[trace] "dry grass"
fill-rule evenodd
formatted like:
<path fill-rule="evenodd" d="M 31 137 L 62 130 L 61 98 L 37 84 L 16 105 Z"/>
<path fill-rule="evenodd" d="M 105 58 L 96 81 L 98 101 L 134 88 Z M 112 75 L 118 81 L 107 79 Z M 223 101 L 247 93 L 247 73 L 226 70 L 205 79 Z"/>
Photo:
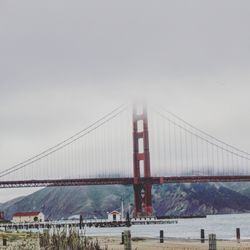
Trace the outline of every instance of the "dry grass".
<path fill-rule="evenodd" d="M 56 230 L 50 235 L 48 231 L 44 231 L 44 233 L 34 233 L 12 232 L 0 232 L 0 249 L 3 250 L 99 250 L 103 250 L 107 249 L 106 247 L 100 248 L 98 240 L 93 240 L 87 237 L 80 236 L 77 230 L 71 229 L 67 234 L 65 230 Z M 7 246 L 3 246 L 3 239 L 7 239 Z"/>
<path fill-rule="evenodd" d="M 84 236 L 79 236 L 79 231 L 74 229 L 70 229 L 68 232 L 65 230 L 56 230 L 51 234 L 47 231 L 39 235 L 39 242 L 41 249 L 42 250 L 101 250 L 101 249 L 97 240 L 93 241 L 88 238 Z"/>
<path fill-rule="evenodd" d="M 0 245 L 0 249 L 9 250 L 38 250 L 39 248 L 38 234 L 30 233 L 10 232 L 1 232 L 0 235 L 0 239 L 1 243 Z M 7 246 L 3 246 L 3 239 L 6 239 L 7 241 Z"/>

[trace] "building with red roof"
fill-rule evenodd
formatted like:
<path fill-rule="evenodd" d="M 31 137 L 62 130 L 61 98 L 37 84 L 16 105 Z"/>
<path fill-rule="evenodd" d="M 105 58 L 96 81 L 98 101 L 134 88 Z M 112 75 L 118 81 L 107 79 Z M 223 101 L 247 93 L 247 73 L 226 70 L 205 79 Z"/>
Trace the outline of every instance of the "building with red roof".
<path fill-rule="evenodd" d="M 13 215 L 12 222 L 15 223 L 19 223 L 36 222 L 43 222 L 45 219 L 45 217 L 43 213 L 39 211 L 33 211 L 29 212 L 17 212 Z"/>

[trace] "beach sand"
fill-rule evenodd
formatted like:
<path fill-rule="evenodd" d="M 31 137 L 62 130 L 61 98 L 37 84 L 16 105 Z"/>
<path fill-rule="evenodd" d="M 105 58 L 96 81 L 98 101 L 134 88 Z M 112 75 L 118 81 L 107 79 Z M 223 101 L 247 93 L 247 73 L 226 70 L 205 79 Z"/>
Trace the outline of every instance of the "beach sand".
<path fill-rule="evenodd" d="M 38 234 L 28 233 L 13 232 L 11 233 L 0 232 L 0 249 L 3 250 L 38 250 L 40 249 L 39 244 Z M 3 239 L 6 239 L 7 241 L 7 246 L 3 246 Z"/>
<path fill-rule="evenodd" d="M 147 238 L 139 238 L 132 239 L 132 250 L 154 250 L 152 249 L 160 250 L 170 249 L 179 250 L 209 250 L 208 241 L 202 243 L 199 241 L 191 240 L 177 239 L 165 240 L 164 243 L 160 243 L 159 240 Z M 223 250 L 242 249 L 246 250 L 246 249 L 250 250 L 250 241 L 242 241 L 238 244 L 237 241 L 231 241 L 217 240 L 217 250 Z M 108 250 L 123 250 L 125 245 L 121 245 L 121 239 L 117 237 L 97 237 L 98 240 L 101 247 L 105 249 L 106 245 Z"/>
<path fill-rule="evenodd" d="M 155 239 L 140 237 L 132 238 L 132 250 L 171 250 L 169 249 L 178 250 L 209 250 L 208 241 L 201 243 L 200 241 L 180 239 L 165 239 L 164 243 L 160 243 L 159 239 Z M 11 250 L 40 250 L 38 236 L 39 235 L 18 233 L 13 233 L 9 234 L 1 233 L 0 238 L 0 249 Z M 124 245 L 121 244 L 121 237 L 97 236 L 99 237 L 89 237 L 89 239 L 94 241 L 97 240 L 102 249 L 113 250 L 124 250 Z M 236 240 L 235 241 L 217 240 L 217 250 L 235 250 L 239 249 L 246 250 L 250 250 L 250 240 L 246 241 L 242 241 L 238 244 Z M 6 247 L 3 246 L 3 238 L 8 238 L 8 246 Z"/>

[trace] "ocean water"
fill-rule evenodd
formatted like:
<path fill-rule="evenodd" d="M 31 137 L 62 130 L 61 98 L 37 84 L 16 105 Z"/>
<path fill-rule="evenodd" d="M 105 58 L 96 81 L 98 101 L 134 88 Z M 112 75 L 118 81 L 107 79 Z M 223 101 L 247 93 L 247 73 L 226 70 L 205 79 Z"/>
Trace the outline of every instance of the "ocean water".
<path fill-rule="evenodd" d="M 224 239 L 231 240 L 236 239 L 236 228 L 240 228 L 241 239 L 250 239 L 250 214 L 231 214 L 229 215 L 211 215 L 204 218 L 178 219 L 178 223 L 176 224 L 138 225 L 134 225 L 130 227 L 132 237 L 142 237 L 159 238 L 159 231 L 164 229 L 164 238 L 200 239 L 200 229 L 205 229 L 205 237 L 208 238 L 208 235 L 212 233 L 216 234 L 217 239 Z M 86 235 L 91 236 L 121 236 L 121 233 L 127 228 L 95 228 L 85 228 Z"/>

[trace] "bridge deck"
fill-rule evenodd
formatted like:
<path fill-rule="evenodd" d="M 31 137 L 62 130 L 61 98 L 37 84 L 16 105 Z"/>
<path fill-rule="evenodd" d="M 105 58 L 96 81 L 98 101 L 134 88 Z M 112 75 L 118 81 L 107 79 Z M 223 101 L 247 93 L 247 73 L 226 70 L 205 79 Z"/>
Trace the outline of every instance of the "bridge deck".
<path fill-rule="evenodd" d="M 50 179 L 42 180 L 28 180 L 6 181 L 0 181 L 0 188 L 12 188 L 31 187 L 35 187 L 58 186 L 71 186 L 94 185 L 133 185 L 135 182 L 134 178 L 92 178 L 88 179 L 56 179 L 58 180 L 53 179 L 49 180 Z M 250 176 L 248 175 L 246 176 L 240 175 L 238 176 L 188 176 L 166 177 L 157 177 L 139 178 L 141 179 L 135 183 L 146 183 L 155 184 L 182 183 L 191 183 L 214 182 L 250 182 Z"/>

